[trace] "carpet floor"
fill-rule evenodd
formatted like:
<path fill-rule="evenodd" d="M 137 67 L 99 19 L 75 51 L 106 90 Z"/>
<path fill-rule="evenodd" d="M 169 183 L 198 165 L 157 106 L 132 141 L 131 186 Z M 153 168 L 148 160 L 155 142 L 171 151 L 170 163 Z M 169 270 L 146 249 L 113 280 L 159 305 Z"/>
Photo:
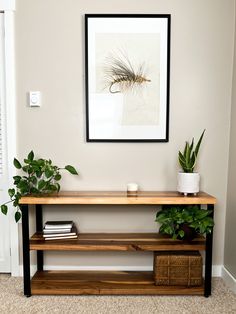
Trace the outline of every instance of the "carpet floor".
<path fill-rule="evenodd" d="M 208 298 L 197 296 L 33 296 L 29 298 L 24 297 L 22 291 L 22 278 L 12 277 L 4 274 L 0 274 L 0 314 L 15 314 L 30 313 L 34 314 L 38 313 L 42 314 L 47 313 L 74 314 L 72 313 L 101 314 L 149 314 L 153 313 L 168 314 L 178 313 L 189 314 L 201 313 L 208 314 L 212 313 L 217 314 L 236 314 L 236 295 L 225 286 L 222 279 L 218 278 L 213 278 L 213 287 L 212 296 Z"/>

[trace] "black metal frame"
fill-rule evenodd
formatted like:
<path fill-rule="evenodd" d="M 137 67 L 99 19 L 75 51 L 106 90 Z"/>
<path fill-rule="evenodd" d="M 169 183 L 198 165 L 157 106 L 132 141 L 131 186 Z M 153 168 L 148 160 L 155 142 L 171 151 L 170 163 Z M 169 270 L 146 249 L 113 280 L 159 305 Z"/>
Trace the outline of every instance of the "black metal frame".
<path fill-rule="evenodd" d="M 23 267 L 24 287 L 24 295 L 28 297 L 32 296 L 31 295 L 31 288 L 30 269 L 30 258 L 29 239 L 29 210 L 28 205 L 21 205 L 22 217 L 22 232 L 23 252 Z"/>
<path fill-rule="evenodd" d="M 22 217 L 22 228 L 23 250 L 23 268 L 24 290 L 24 294 L 27 298 L 31 296 L 31 289 L 30 266 L 30 258 L 29 235 L 29 205 L 21 205 Z M 211 294 L 212 269 L 212 259 L 213 237 L 213 228 L 212 232 L 206 235 L 205 260 L 205 272 L 204 295 L 205 297 L 209 297 Z M 36 213 L 36 228 L 37 232 L 41 232 L 43 228 L 43 216 L 42 205 L 35 205 Z M 43 251 L 37 251 L 37 267 L 38 271 L 43 271 Z M 211 217 L 214 218 L 214 204 L 208 204 L 207 207 L 208 210 L 211 210 Z"/>
<path fill-rule="evenodd" d="M 31 288 L 30 267 L 30 256 L 29 235 L 29 205 L 21 205 L 22 219 L 22 231 L 23 253 L 23 266 L 24 288 L 24 294 L 27 298 L 31 296 Z M 36 218 L 36 231 L 38 232 L 42 232 L 43 228 L 43 216 L 42 205 L 37 204 L 36 206 L 35 204 Z M 43 271 L 43 266 L 44 260 L 43 251 L 37 251 L 37 270 L 39 271 Z"/>
<path fill-rule="evenodd" d="M 38 232 L 42 232 L 43 228 L 43 220 L 42 205 L 37 204 L 36 207 L 36 231 Z M 43 251 L 37 251 L 37 270 L 39 271 L 43 271 L 43 264 L 44 260 Z"/>
<path fill-rule="evenodd" d="M 213 238 L 213 227 L 211 233 L 207 234 L 206 237 L 205 259 L 205 278 L 204 295 L 205 297 L 209 297 L 211 295 L 211 291 L 212 273 L 212 258 Z M 214 218 L 214 205 L 212 204 L 208 204 L 207 207 L 208 210 L 211 210 L 211 217 Z"/>
<path fill-rule="evenodd" d="M 149 142 L 169 142 L 169 103 L 170 95 L 169 97 L 170 91 L 170 49 L 171 27 L 171 14 L 85 14 L 85 76 L 86 98 L 85 96 L 86 102 L 86 141 L 89 142 Z M 89 83 L 88 60 L 88 18 L 167 18 L 167 72 L 166 105 L 166 133 L 164 139 L 91 139 L 89 135 Z"/>

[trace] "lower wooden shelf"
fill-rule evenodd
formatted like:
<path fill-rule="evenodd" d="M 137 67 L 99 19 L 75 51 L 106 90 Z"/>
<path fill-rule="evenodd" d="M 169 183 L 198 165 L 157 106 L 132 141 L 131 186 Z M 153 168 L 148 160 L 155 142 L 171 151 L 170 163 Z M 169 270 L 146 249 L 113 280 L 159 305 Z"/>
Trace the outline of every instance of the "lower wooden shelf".
<path fill-rule="evenodd" d="M 198 287 L 172 286 L 155 286 L 153 278 L 153 272 L 140 272 L 132 271 L 128 272 L 122 271 L 118 272 L 104 271 L 38 271 L 31 280 L 31 293 L 34 295 L 72 295 L 70 294 L 79 295 L 113 295 L 204 295 L 204 289 L 203 285 Z"/>
<path fill-rule="evenodd" d="M 206 242 L 204 236 L 199 236 L 190 242 L 186 242 L 179 240 L 172 240 L 169 236 L 156 233 L 82 233 L 78 235 L 78 239 L 55 240 L 45 241 L 43 238 L 41 233 L 35 233 L 30 240 L 30 250 L 40 250 L 47 251 L 45 250 L 54 251 L 52 250 L 60 251 L 71 250 L 78 251 L 164 251 L 168 250 L 181 251 L 188 251 L 197 250 L 201 251 L 205 250 L 205 246 Z"/>

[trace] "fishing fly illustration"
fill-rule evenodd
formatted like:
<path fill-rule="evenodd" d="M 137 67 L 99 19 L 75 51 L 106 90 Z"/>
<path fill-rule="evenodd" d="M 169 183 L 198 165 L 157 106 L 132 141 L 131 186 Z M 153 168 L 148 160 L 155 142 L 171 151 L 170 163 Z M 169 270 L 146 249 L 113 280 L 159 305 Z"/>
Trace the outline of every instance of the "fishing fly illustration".
<path fill-rule="evenodd" d="M 129 90 L 133 90 L 137 86 L 141 86 L 146 83 L 151 82 L 151 80 L 145 76 L 144 69 L 144 63 L 138 66 L 137 70 L 134 69 L 134 67 L 128 57 L 123 53 L 119 54 L 121 55 L 115 54 L 111 55 L 106 58 L 105 71 L 106 86 L 112 94 L 124 92 Z"/>

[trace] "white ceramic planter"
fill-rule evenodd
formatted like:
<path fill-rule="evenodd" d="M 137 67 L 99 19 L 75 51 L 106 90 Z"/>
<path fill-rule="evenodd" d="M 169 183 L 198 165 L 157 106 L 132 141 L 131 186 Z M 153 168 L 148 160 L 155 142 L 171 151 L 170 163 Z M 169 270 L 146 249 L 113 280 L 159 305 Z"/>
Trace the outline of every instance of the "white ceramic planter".
<path fill-rule="evenodd" d="M 189 173 L 179 172 L 178 175 L 178 180 L 177 191 L 181 193 L 184 193 L 184 195 L 190 194 L 197 194 L 199 191 L 200 181 L 200 177 L 199 173 L 193 172 L 195 173 Z"/>

